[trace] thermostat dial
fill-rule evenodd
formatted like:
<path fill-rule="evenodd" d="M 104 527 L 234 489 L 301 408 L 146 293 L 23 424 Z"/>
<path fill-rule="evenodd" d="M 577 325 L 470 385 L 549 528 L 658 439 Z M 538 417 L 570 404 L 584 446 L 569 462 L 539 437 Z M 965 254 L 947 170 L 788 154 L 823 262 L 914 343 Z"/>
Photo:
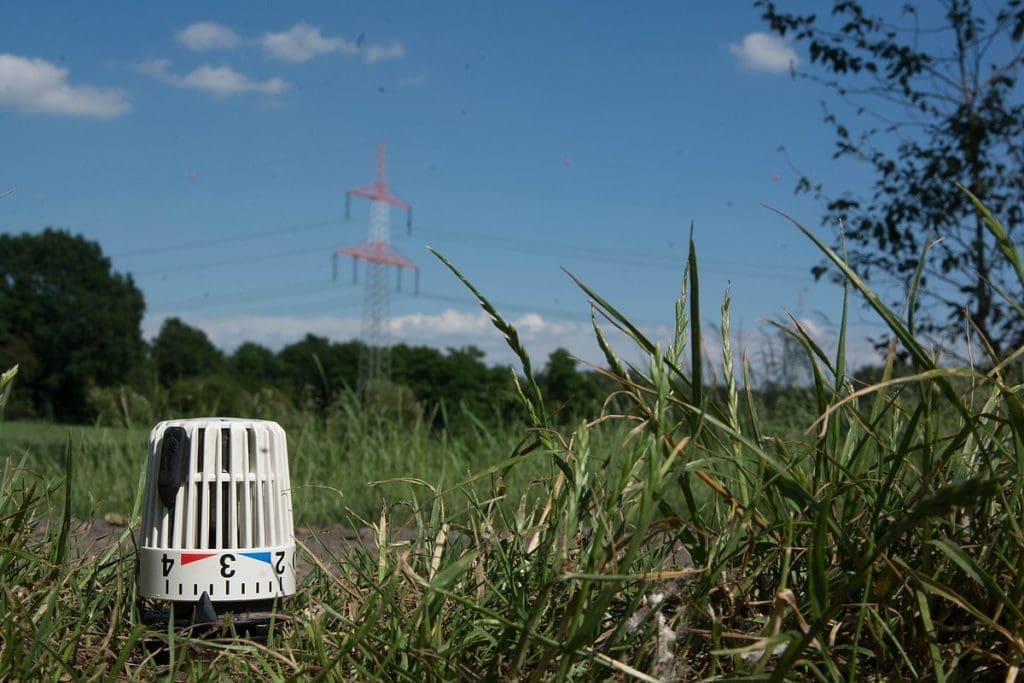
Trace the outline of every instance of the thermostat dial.
<path fill-rule="evenodd" d="M 151 598 L 166 600 L 195 602 L 205 592 L 213 602 L 256 601 L 288 596 L 294 593 L 296 584 L 294 544 L 284 546 L 249 549 L 193 550 L 154 548 L 140 548 L 140 593 Z"/>

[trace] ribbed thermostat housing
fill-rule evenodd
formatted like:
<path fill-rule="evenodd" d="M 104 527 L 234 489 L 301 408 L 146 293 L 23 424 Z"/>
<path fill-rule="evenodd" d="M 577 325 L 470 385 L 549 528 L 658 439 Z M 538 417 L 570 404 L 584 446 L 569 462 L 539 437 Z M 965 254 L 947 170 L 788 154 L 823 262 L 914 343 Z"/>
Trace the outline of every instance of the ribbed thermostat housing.
<path fill-rule="evenodd" d="M 286 436 L 282 428 L 274 421 L 214 417 L 161 421 L 150 433 L 139 556 L 139 592 L 143 597 L 195 603 L 205 591 L 212 602 L 262 601 L 295 593 L 294 534 Z"/>

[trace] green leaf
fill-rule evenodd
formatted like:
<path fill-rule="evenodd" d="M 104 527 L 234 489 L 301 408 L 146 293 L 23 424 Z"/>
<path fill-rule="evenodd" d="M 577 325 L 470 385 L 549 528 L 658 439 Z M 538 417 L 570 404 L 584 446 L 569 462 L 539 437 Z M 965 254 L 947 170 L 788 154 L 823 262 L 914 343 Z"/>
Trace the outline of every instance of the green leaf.
<path fill-rule="evenodd" d="M 921 584 L 924 589 L 956 605 L 971 615 L 981 623 L 998 632 L 1013 643 L 1020 638 L 998 623 L 948 585 L 943 584 L 936 579 L 912 567 L 901 558 L 895 557 L 894 562 Z"/>
<path fill-rule="evenodd" d="M 929 653 L 935 673 L 935 680 L 939 683 L 943 683 L 946 679 L 946 675 L 942 663 L 942 658 L 938 643 L 938 635 L 937 630 L 932 620 L 927 597 L 924 591 L 918 589 L 915 593 L 917 599 L 918 609 L 922 622 L 928 643 Z"/>
<path fill-rule="evenodd" d="M 831 509 L 831 495 L 827 494 L 825 499 L 819 507 L 815 523 L 813 539 L 809 552 L 808 560 L 809 564 L 808 580 L 811 603 L 815 616 L 819 618 L 824 614 L 829 600 L 829 588 L 826 570 L 828 562 L 828 539 L 829 517 Z"/>
<path fill-rule="evenodd" d="M 453 562 L 439 571 L 427 586 L 432 590 L 443 591 L 449 590 L 459 577 L 465 573 L 473 564 L 476 560 L 479 554 L 478 550 L 472 550 L 465 553 Z"/>
<path fill-rule="evenodd" d="M 571 488 L 575 489 L 576 482 L 575 475 L 569 464 L 561 457 L 556 453 L 551 453 L 551 458 L 554 463 L 564 475 Z"/>
<path fill-rule="evenodd" d="M 967 555 L 961 547 L 948 538 L 929 540 L 929 544 L 935 547 L 948 557 L 979 585 L 988 590 L 999 602 L 1001 606 L 1012 614 L 1019 623 L 1024 623 L 1024 614 L 1019 607 L 1000 587 L 995 579 L 978 565 L 971 557 Z"/>

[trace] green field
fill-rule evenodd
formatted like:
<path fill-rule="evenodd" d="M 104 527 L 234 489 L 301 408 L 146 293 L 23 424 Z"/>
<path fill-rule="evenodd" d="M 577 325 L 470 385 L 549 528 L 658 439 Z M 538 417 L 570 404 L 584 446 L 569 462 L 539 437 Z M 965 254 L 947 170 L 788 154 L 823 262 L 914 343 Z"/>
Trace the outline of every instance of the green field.
<path fill-rule="evenodd" d="M 464 480 L 512 454 L 524 432 L 509 430 L 496 434 L 467 433 L 455 438 L 421 427 L 395 427 L 364 431 L 325 427 L 312 418 L 287 430 L 296 524 L 325 525 L 346 521 L 352 514 L 367 520 L 379 515 L 382 504 L 409 499 L 411 480 L 423 480 L 443 489 Z M 147 458 L 148 430 L 60 425 L 38 422 L 8 422 L 0 425 L 0 452 L 5 460 L 16 463 L 38 475 L 41 481 L 54 482 L 63 478 L 66 451 L 70 445 L 75 477 L 71 514 L 78 519 L 111 513 L 126 515 L 132 511 Z M 551 465 L 529 457 L 511 477 L 516 486 L 550 473 Z M 450 504 L 465 507 L 466 499 L 457 494 Z"/>
<path fill-rule="evenodd" d="M 530 372 L 518 379 L 527 423 L 491 430 L 481 424 L 454 435 L 426 426 L 376 424 L 355 408 L 343 427 L 300 415 L 286 424 L 299 523 L 367 523 L 383 548 L 379 558 L 360 550 L 309 575 L 264 644 L 230 638 L 198 641 L 173 632 L 152 634 L 140 623 L 131 552 L 97 561 L 71 560 L 70 517 L 112 511 L 131 516 L 145 450 L 145 432 L 11 423 L 0 427 L 5 463 L 0 496 L 0 679 L 135 678 L 523 679 L 1013 680 L 1024 656 L 1024 413 L 1019 350 L 967 367 L 937 366 L 913 333 L 851 273 L 851 294 L 865 295 L 890 330 L 913 371 L 894 376 L 895 354 L 877 384 L 862 387 L 851 382 L 842 351 L 830 356 L 798 327 L 787 331 L 807 351 L 814 383 L 792 398 L 810 417 L 793 439 L 792 415 L 766 414 L 730 347 L 716 385 L 706 377 L 697 301 L 680 301 L 675 340 L 667 349 L 654 345 L 596 293 L 587 292 L 607 320 L 627 331 L 648 362 L 627 368 L 599 334 L 618 393 L 606 413 L 570 426 L 559 425 Z M 499 312 L 484 304 L 527 368 L 527 353 Z M 35 520 L 56 515 L 42 539 L 31 535 Z M 391 542 L 394 527 L 412 528 L 416 540 Z M 687 290 L 697 291 L 696 260 L 692 253 Z M 722 338 L 729 339 L 727 301 L 722 308 Z M 162 643 L 162 658 L 140 644 Z"/>

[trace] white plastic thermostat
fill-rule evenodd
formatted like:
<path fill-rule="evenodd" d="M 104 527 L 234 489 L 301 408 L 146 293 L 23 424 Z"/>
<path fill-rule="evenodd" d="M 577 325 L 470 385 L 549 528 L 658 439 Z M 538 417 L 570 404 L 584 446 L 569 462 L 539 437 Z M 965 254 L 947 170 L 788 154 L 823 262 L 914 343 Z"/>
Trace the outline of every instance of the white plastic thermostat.
<path fill-rule="evenodd" d="M 296 585 L 294 533 L 286 439 L 283 429 L 274 421 L 214 417 L 163 421 L 155 426 L 150 434 L 139 558 L 138 594 L 148 598 L 178 602 L 239 603 L 265 601 L 294 594 Z"/>

